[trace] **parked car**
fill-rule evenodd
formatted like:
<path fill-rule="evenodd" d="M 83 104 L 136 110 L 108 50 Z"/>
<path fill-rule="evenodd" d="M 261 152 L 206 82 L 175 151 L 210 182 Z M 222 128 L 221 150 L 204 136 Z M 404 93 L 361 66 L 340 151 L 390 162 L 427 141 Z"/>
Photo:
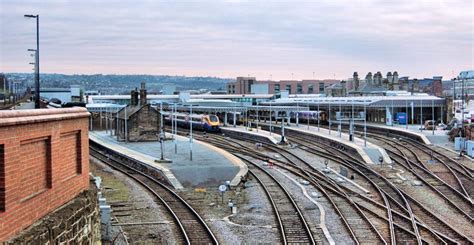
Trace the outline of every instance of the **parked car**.
<path fill-rule="evenodd" d="M 427 130 L 436 130 L 436 122 L 433 120 L 426 120 L 424 124 L 424 128 Z"/>

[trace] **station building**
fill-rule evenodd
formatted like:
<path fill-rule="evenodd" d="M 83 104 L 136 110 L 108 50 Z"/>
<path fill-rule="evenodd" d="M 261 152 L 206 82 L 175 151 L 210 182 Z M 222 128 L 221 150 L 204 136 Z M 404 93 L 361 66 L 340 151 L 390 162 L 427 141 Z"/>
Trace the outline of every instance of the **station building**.
<path fill-rule="evenodd" d="M 118 111 L 115 115 L 117 119 L 112 121 L 110 125 L 111 129 L 117 127 L 116 134 L 118 140 L 133 141 L 133 142 L 142 141 L 155 141 L 159 140 L 159 134 L 161 126 L 160 123 L 160 112 L 149 104 L 147 101 L 147 93 L 144 82 L 143 84 L 142 82 L 140 92 L 140 100 L 137 91 L 131 91 L 131 103 Z M 116 126 L 114 124 L 115 120 L 117 122 Z"/>
<path fill-rule="evenodd" d="M 315 111 L 323 111 L 327 113 L 330 121 L 337 121 L 338 112 L 349 117 L 354 110 L 353 115 L 364 115 L 360 113 L 365 111 L 367 122 L 390 124 L 396 121 L 396 116 L 398 112 L 406 113 L 409 124 L 419 124 L 427 120 L 433 120 L 446 122 L 447 116 L 445 112 L 445 99 L 423 93 L 409 94 L 411 93 L 397 93 L 387 96 L 364 96 L 342 97 L 314 97 L 297 95 L 278 99 L 271 102 L 263 102 L 262 105 L 285 106 L 306 106 Z"/>

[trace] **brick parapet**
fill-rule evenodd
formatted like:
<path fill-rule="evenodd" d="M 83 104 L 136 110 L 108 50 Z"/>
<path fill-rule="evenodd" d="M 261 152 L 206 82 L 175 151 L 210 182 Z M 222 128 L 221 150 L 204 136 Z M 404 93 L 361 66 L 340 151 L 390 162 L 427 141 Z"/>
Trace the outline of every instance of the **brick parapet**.
<path fill-rule="evenodd" d="M 75 107 L 77 108 L 53 109 L 22 110 L 0 111 L 0 127 L 6 126 L 26 124 L 43 122 L 50 121 L 56 121 L 69 119 L 84 118 L 88 118 L 90 114 L 88 112 L 86 108 Z"/>
<path fill-rule="evenodd" d="M 88 133 L 88 113 L 85 108 L 70 108 L 66 109 L 47 109 L 12 111 L 0 111 L 0 241 L 3 241 L 27 227 L 42 217 L 70 200 L 88 187 L 89 158 Z"/>

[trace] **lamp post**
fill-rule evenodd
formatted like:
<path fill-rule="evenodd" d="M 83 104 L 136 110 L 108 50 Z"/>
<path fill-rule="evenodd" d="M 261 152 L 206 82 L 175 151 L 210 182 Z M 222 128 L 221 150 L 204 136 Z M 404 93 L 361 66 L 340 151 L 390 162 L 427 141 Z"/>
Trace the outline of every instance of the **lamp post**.
<path fill-rule="evenodd" d="M 269 110 L 270 118 L 270 129 L 269 132 L 270 130 L 270 135 L 272 135 L 272 130 L 273 132 L 272 125 L 272 102 L 270 102 L 270 112 Z"/>
<path fill-rule="evenodd" d="M 317 112 L 317 129 L 319 133 L 320 130 L 320 101 L 318 97 Z"/>
<path fill-rule="evenodd" d="M 307 103 L 308 108 L 307 119 L 307 127 L 309 131 L 310 127 L 310 123 L 309 123 L 311 111 L 310 113 L 311 110 L 310 109 L 309 99 Z"/>
<path fill-rule="evenodd" d="M 409 100 L 405 99 L 405 110 L 406 108 L 405 113 L 405 121 L 406 129 L 408 129 L 408 101 Z"/>
<path fill-rule="evenodd" d="M 328 116 L 329 122 L 329 134 L 331 134 L 331 124 L 332 126 L 331 117 L 331 102 L 329 102 Z M 319 124 L 318 127 L 319 129 Z M 319 119 L 318 120 L 319 122 Z"/>
<path fill-rule="evenodd" d="M 177 154 L 177 138 L 176 140 L 177 134 L 177 116 L 178 112 L 177 111 L 177 106 L 175 102 L 174 107 L 173 124 L 173 126 L 172 126 L 174 130 L 173 138 L 175 149 L 175 154 Z"/>
<path fill-rule="evenodd" d="M 257 116 L 256 129 L 257 133 L 259 130 L 259 102 L 257 99 L 257 107 L 256 114 L 257 112 L 256 118 Z"/>
<path fill-rule="evenodd" d="M 299 104 L 297 101 L 297 105 L 296 118 L 296 126 L 299 127 Z"/>
<path fill-rule="evenodd" d="M 420 115 L 421 113 L 420 120 L 420 130 L 422 133 L 423 127 L 423 99 L 420 99 Z"/>
<path fill-rule="evenodd" d="M 40 77 L 39 70 L 40 72 L 39 65 L 39 15 L 24 15 L 25 18 L 35 18 L 36 20 L 36 42 L 35 61 L 35 108 L 38 109 L 40 108 Z"/>
<path fill-rule="evenodd" d="M 190 106 L 190 115 L 189 119 L 190 127 L 190 142 L 189 140 L 190 144 L 190 161 L 192 161 L 192 155 L 193 141 L 193 137 L 192 133 L 193 129 L 192 120 L 192 103 Z"/>
<path fill-rule="evenodd" d="M 350 132 L 350 141 L 354 142 L 354 122 L 355 124 L 354 117 L 354 98 L 351 99 L 352 109 L 351 115 Z"/>
<path fill-rule="evenodd" d="M 165 137 L 163 123 L 163 104 L 161 100 L 160 103 L 160 130 L 159 137 L 161 149 L 161 155 L 160 160 L 163 161 L 164 159 L 164 143 Z"/>
<path fill-rule="evenodd" d="M 341 125 L 342 121 L 341 123 L 342 117 L 342 104 L 343 103 L 339 102 L 339 129 L 338 127 L 339 132 L 339 136 L 341 139 L 342 135 L 342 123 Z"/>
<path fill-rule="evenodd" d="M 433 124 L 432 131 L 432 135 L 434 135 L 434 131 L 436 123 L 435 124 L 434 111 L 434 99 L 432 99 L 432 118 Z"/>
<path fill-rule="evenodd" d="M 366 107 L 366 103 L 364 99 L 364 146 L 367 147 L 367 118 L 366 114 L 367 110 Z"/>

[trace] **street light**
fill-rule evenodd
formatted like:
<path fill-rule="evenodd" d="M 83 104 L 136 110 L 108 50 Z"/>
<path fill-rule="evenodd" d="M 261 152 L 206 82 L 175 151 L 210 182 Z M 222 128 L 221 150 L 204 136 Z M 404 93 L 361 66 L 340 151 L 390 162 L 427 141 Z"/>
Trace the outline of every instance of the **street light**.
<path fill-rule="evenodd" d="M 35 79 L 35 108 L 38 109 L 40 108 L 40 82 L 39 55 L 39 15 L 24 15 L 25 18 L 35 18 L 36 20 L 36 47 L 37 45 L 35 52 Z M 32 49 L 28 49 L 28 51 L 32 51 Z"/>

